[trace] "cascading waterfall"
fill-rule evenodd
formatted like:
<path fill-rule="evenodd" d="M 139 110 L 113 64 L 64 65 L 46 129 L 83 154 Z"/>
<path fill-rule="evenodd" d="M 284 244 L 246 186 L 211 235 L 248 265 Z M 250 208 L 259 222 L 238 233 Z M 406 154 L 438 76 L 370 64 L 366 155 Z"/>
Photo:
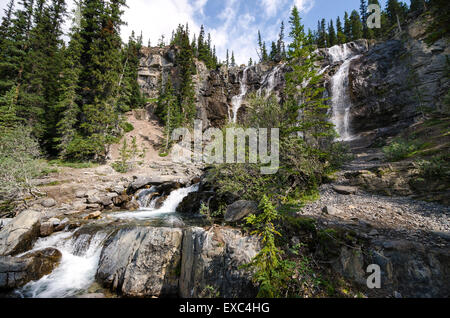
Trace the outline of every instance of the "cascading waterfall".
<path fill-rule="evenodd" d="M 350 126 L 350 118 L 351 102 L 348 90 L 349 90 L 349 71 L 351 63 L 353 60 L 360 57 L 360 55 L 356 55 L 353 51 L 349 49 L 347 44 L 342 45 L 337 45 L 327 49 L 333 63 L 343 62 L 338 70 L 331 80 L 331 92 L 332 116 L 331 121 L 335 126 L 337 132 L 340 136 L 338 140 L 345 141 L 351 140 L 352 136 Z"/>
<path fill-rule="evenodd" d="M 277 82 L 276 81 L 276 77 L 279 72 L 283 68 L 284 64 L 279 64 L 271 70 L 269 74 L 268 73 L 262 82 L 261 85 L 257 93 L 260 97 L 262 94 L 263 88 L 264 90 L 266 99 L 269 97 L 274 90 Z"/>
<path fill-rule="evenodd" d="M 237 123 L 237 118 L 239 109 L 241 108 L 242 102 L 246 95 L 248 90 L 247 79 L 247 74 L 249 67 L 246 67 L 243 72 L 243 75 L 241 80 L 240 81 L 240 94 L 233 97 L 232 98 L 232 121 L 233 123 Z M 231 113 L 230 116 L 231 118 Z"/>
<path fill-rule="evenodd" d="M 196 192 L 199 190 L 199 184 L 197 184 L 186 188 L 182 188 L 171 192 L 170 194 L 159 209 L 155 209 L 156 200 L 158 200 L 158 198 L 153 199 L 147 207 L 147 205 L 143 206 L 141 203 L 141 209 L 137 211 L 133 212 L 128 212 L 118 213 L 114 214 L 114 217 L 120 219 L 135 219 L 142 220 L 154 218 L 166 214 L 171 213 L 175 213 L 178 206 L 189 193 Z M 155 191 L 150 190 L 145 194 L 148 195 Z M 144 197 L 140 202 L 145 202 L 146 202 Z"/>
<path fill-rule="evenodd" d="M 58 233 L 46 238 L 39 239 L 35 244 L 32 251 L 35 251 L 51 247 L 59 250 L 62 255 L 61 261 L 58 267 L 50 274 L 43 277 L 37 281 L 29 283 L 15 292 L 20 296 L 27 298 L 62 298 L 73 297 L 86 291 L 95 281 L 95 276 L 103 244 L 108 235 L 104 232 L 98 232 L 95 234 L 84 234 L 76 235 L 76 232 L 64 232 Z"/>

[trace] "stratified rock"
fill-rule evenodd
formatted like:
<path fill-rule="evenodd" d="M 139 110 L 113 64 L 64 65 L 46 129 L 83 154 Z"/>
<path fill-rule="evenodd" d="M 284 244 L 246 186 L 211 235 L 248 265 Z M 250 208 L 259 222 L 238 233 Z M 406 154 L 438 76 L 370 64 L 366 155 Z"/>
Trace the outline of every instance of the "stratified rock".
<path fill-rule="evenodd" d="M 57 266 L 62 256 L 58 250 L 51 248 L 49 248 L 44 250 L 32 253 L 19 258 L 7 256 L 0 256 L 0 290 L 6 291 L 21 287 L 29 282 L 38 280 L 44 276 L 50 274 Z"/>
<path fill-rule="evenodd" d="M 60 231 L 64 230 L 70 223 L 70 222 L 69 218 L 64 218 L 60 223 L 60 224 L 56 226 L 54 230 L 57 232 Z"/>
<path fill-rule="evenodd" d="M 0 255 L 15 255 L 30 249 L 34 240 L 39 236 L 40 226 L 40 217 L 41 215 L 38 211 L 28 210 L 21 213 L 8 224 L 0 230 Z"/>
<path fill-rule="evenodd" d="M 90 213 L 86 218 L 87 220 L 96 219 L 100 218 L 102 214 L 100 211 L 95 211 L 97 212 Z"/>
<path fill-rule="evenodd" d="M 178 277 L 180 272 L 181 254 L 181 247 L 183 234 L 180 229 L 168 228 L 140 227 L 121 229 L 115 236 L 106 243 L 102 251 L 96 277 L 103 285 L 128 297 L 154 297 L 174 296 L 178 295 Z"/>
<path fill-rule="evenodd" d="M 257 289 L 252 282 L 252 275 L 247 271 L 240 268 L 241 265 L 248 264 L 258 252 L 260 247 L 258 240 L 254 237 L 243 236 L 239 230 L 220 228 L 214 228 L 208 231 L 201 228 L 190 228 L 185 231 L 185 236 L 183 240 L 182 260 L 179 297 L 188 298 L 196 298 L 204 296 L 212 289 L 221 297 L 230 298 L 236 298 L 243 297 L 248 298 L 255 297 L 257 293 Z"/>
<path fill-rule="evenodd" d="M 355 187 L 347 186 L 334 185 L 333 188 L 334 191 L 338 193 L 343 195 L 347 195 L 356 194 L 357 190 L 359 190 Z"/>
<path fill-rule="evenodd" d="M 256 202 L 252 201 L 247 201 L 241 200 L 236 202 L 231 205 L 229 205 L 225 214 L 225 221 L 230 222 L 236 222 L 253 213 L 253 214 L 257 213 L 258 209 L 258 205 Z"/>

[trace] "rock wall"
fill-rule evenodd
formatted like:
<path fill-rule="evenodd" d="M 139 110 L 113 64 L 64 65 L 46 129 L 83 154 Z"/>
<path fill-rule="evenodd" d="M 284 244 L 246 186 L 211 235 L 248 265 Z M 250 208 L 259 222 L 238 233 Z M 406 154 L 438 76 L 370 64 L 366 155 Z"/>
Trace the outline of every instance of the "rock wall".
<path fill-rule="evenodd" d="M 96 277 L 104 286 L 113 290 L 126 297 L 174 297 L 178 296 L 192 298 L 213 296 L 228 297 L 255 297 L 257 290 L 251 280 L 251 275 L 239 267 L 249 262 L 256 255 L 259 248 L 259 244 L 256 238 L 243 236 L 239 230 L 215 227 L 208 231 L 202 228 L 188 228 L 184 230 L 173 228 L 135 227 L 128 227 L 120 230 L 108 240 L 102 251 Z"/>

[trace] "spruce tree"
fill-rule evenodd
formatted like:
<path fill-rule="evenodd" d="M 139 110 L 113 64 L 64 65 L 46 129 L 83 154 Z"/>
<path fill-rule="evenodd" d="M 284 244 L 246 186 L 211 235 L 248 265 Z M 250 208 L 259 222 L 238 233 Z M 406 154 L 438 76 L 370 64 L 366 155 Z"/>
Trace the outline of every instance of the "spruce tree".
<path fill-rule="evenodd" d="M 349 16 L 347 12 L 345 12 L 344 17 L 344 34 L 347 42 L 351 41 L 353 40 L 352 35 L 352 26 L 350 21 Z"/>
<path fill-rule="evenodd" d="M 316 140 L 327 138 L 333 134 L 332 126 L 328 121 L 326 115 L 327 108 L 322 97 L 324 89 L 319 84 L 322 75 L 319 74 L 315 66 L 317 58 L 313 44 L 311 39 L 306 36 L 297 7 L 294 6 L 289 22 L 291 26 L 290 36 L 292 40 L 288 47 L 288 59 L 289 65 L 292 69 L 292 72 L 286 74 L 285 101 L 282 105 L 284 116 L 280 133 L 282 137 L 287 137 L 294 133 L 300 133 L 304 140 L 309 140 L 311 137 Z"/>
<path fill-rule="evenodd" d="M 346 39 L 342 25 L 340 18 L 341 17 L 337 17 L 336 23 L 337 39 L 337 43 L 339 44 L 343 44 L 347 42 Z"/>
<path fill-rule="evenodd" d="M 330 20 L 330 23 L 328 29 L 328 43 L 329 47 L 331 47 L 337 44 L 337 39 L 336 34 L 333 23 L 333 20 Z"/>
<path fill-rule="evenodd" d="M 353 41 L 356 40 L 361 39 L 363 36 L 363 29 L 359 14 L 358 13 L 356 10 L 353 10 L 350 17 L 351 29 L 351 38 Z"/>

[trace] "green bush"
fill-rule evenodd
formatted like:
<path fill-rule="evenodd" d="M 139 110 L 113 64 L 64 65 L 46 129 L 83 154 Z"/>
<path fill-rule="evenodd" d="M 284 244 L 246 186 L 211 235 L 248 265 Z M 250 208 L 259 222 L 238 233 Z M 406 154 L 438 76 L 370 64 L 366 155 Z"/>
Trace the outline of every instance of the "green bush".
<path fill-rule="evenodd" d="M 424 148 L 425 145 L 417 141 L 410 141 L 402 139 L 397 139 L 393 141 L 387 146 L 383 147 L 383 151 L 388 161 L 399 161 L 413 156 L 419 151 Z"/>
<path fill-rule="evenodd" d="M 124 131 L 124 133 L 128 133 L 134 130 L 135 129 L 133 125 L 130 123 L 126 122 L 122 124 L 122 127 Z"/>
<path fill-rule="evenodd" d="M 44 166 L 43 161 L 39 160 L 40 154 L 40 149 L 37 140 L 31 136 L 31 128 L 23 126 L 9 129 L 1 129 L 0 136 L 0 199 L 5 199 L 22 194 L 26 192 L 31 193 L 33 188 L 31 181 L 34 177 L 41 175 Z"/>
<path fill-rule="evenodd" d="M 435 156 L 430 159 L 426 160 L 419 160 L 414 163 L 415 166 L 418 170 L 420 175 L 425 178 L 430 179 L 446 179 L 450 177 L 450 161 L 448 155 L 442 155 L 440 156 Z"/>

